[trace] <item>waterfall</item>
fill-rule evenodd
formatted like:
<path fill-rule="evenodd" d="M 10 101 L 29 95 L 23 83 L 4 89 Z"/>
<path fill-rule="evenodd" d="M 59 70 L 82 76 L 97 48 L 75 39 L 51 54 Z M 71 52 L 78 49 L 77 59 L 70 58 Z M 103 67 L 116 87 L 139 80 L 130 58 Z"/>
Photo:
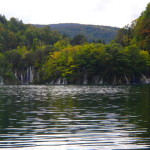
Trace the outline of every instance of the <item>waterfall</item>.
<path fill-rule="evenodd" d="M 99 84 L 103 84 L 104 83 L 103 78 L 102 76 L 101 79 L 99 83 Z"/>
<path fill-rule="evenodd" d="M 53 85 L 54 84 L 54 80 L 53 80 L 49 83 Z"/>
<path fill-rule="evenodd" d="M 83 80 L 83 84 L 88 84 L 87 75 L 85 72 Z"/>
<path fill-rule="evenodd" d="M 147 79 L 145 75 L 142 74 L 142 80 L 141 78 L 142 81 L 140 82 L 145 83 L 147 84 L 150 83 L 149 80 L 150 79 Z"/>
<path fill-rule="evenodd" d="M 62 84 L 67 84 L 67 82 L 66 78 L 63 78 Z"/>
<path fill-rule="evenodd" d="M 55 82 L 55 84 L 60 85 L 61 83 L 61 78 L 57 78 L 59 79 Z"/>
<path fill-rule="evenodd" d="M 26 77 L 26 83 L 29 83 L 29 68 L 27 68 Z"/>
<path fill-rule="evenodd" d="M 4 83 L 3 78 L 4 77 L 0 76 L 0 85 L 3 85 Z"/>
<path fill-rule="evenodd" d="M 15 74 L 14 72 L 16 78 L 18 79 L 17 72 L 17 70 L 15 70 Z"/>
<path fill-rule="evenodd" d="M 98 76 L 94 76 L 94 83 L 96 84 L 100 83 L 98 82 L 99 80 Z"/>
<path fill-rule="evenodd" d="M 26 84 L 32 83 L 34 78 L 33 69 L 31 66 L 27 68 L 26 73 L 26 81 L 25 79 Z"/>
<path fill-rule="evenodd" d="M 54 85 L 52 84 L 61 85 L 66 85 L 67 83 L 67 82 L 66 78 L 60 78 L 62 77 L 58 78 L 55 82 L 55 80 L 53 80 L 49 83 L 51 84 Z"/>
<path fill-rule="evenodd" d="M 29 70 L 30 74 L 30 78 L 29 82 L 32 83 L 33 81 L 33 70 L 31 66 L 30 66 Z"/>
<path fill-rule="evenodd" d="M 17 80 L 20 81 L 18 75 L 18 74 L 16 69 L 14 74 Z"/>
<path fill-rule="evenodd" d="M 20 76 L 21 78 L 21 82 L 23 85 L 23 81 L 24 83 L 22 72 Z"/>
<path fill-rule="evenodd" d="M 126 82 L 126 84 L 130 84 L 130 83 L 126 75 L 127 74 L 124 74 Z"/>
<path fill-rule="evenodd" d="M 113 84 L 117 84 L 116 80 L 116 76 L 114 74 L 114 79 Z"/>
<path fill-rule="evenodd" d="M 33 67 L 30 66 L 30 68 L 29 66 L 26 70 L 22 70 L 18 72 L 16 69 L 14 72 L 14 74 L 17 80 L 18 80 L 22 83 L 20 84 L 28 84 L 33 82 L 34 76 L 34 72 Z"/>

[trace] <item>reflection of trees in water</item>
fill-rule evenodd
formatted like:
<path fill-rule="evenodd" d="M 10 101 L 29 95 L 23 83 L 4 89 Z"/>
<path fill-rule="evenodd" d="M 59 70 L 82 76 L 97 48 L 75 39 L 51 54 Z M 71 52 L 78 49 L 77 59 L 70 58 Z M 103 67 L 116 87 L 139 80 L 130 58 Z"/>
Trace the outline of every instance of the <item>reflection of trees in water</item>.
<path fill-rule="evenodd" d="M 130 94 L 130 96 L 127 102 L 128 111 L 130 107 L 130 114 L 129 121 L 137 125 L 138 128 L 142 128 L 148 132 L 141 132 L 140 136 L 145 136 L 149 137 L 150 135 L 150 86 L 148 85 L 140 85 L 136 88 L 133 87 L 134 91 L 130 93 L 134 93 L 133 92 L 136 94 Z"/>
<path fill-rule="evenodd" d="M 140 137 L 138 136 L 145 137 L 149 137 L 150 133 L 150 86 L 148 85 L 134 85 L 132 86 L 131 86 L 128 94 L 126 95 L 120 96 L 120 99 L 117 94 L 115 99 L 115 95 L 113 98 L 111 97 L 106 98 L 106 100 L 103 100 L 103 107 L 104 111 L 111 112 L 113 112 L 119 115 L 118 117 L 117 117 L 120 122 L 124 120 L 128 123 L 134 125 L 134 128 L 130 130 L 140 130 L 140 131 L 136 133 L 136 132 L 132 135 L 130 136 L 135 136 Z"/>
<path fill-rule="evenodd" d="M 133 131 L 140 130 L 136 133 L 130 134 L 130 136 L 145 137 L 149 137 L 150 133 L 150 116 L 149 118 L 150 110 L 150 85 L 140 85 L 138 86 L 131 86 L 129 89 L 129 93 L 106 94 L 92 93 L 68 94 L 63 93 L 59 95 L 57 92 L 52 94 L 50 89 L 41 90 L 45 87 L 36 90 L 32 87 L 27 89 L 22 89 L 27 92 L 19 90 L 13 95 L 1 92 L 0 99 L 0 126 L 2 130 L 0 130 L 0 134 L 6 134 L 15 133 L 20 135 L 29 134 L 38 134 L 52 132 L 54 131 L 57 132 L 65 131 L 68 125 L 91 125 L 96 126 L 97 129 L 104 129 L 108 124 L 112 124 L 114 128 L 120 128 L 123 130 L 129 130 Z M 67 129 L 71 132 L 73 129 Z M 144 132 L 140 132 L 141 130 L 142 128 Z M 83 128 L 84 131 L 87 127 Z M 15 130 L 11 130 L 12 127 Z M 79 130 L 76 127 L 75 130 Z M 16 133 L 15 129 L 18 130 Z M 46 129 L 49 128 L 49 131 Z"/>

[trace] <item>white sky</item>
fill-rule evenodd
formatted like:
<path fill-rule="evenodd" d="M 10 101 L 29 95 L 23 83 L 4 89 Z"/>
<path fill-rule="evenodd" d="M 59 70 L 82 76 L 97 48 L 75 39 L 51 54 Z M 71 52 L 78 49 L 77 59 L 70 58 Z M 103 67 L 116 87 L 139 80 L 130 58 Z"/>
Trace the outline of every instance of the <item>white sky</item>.
<path fill-rule="evenodd" d="M 1 15 L 5 15 L 8 20 L 11 16 L 17 18 L 25 23 L 40 24 L 66 23 L 76 23 L 87 24 L 104 25 L 120 27 L 124 27 L 125 25 L 129 24 L 135 19 L 139 17 L 142 11 L 144 11 L 147 5 L 150 1 L 148 0 L 0 0 L 0 13 Z"/>

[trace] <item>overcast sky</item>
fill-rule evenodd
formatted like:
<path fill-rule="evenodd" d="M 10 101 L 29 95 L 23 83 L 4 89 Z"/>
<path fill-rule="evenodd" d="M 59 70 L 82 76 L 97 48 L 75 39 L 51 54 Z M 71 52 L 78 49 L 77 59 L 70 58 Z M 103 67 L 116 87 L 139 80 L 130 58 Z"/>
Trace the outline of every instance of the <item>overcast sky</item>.
<path fill-rule="evenodd" d="M 0 14 L 5 15 L 8 20 L 11 16 L 17 18 L 25 23 L 40 24 L 66 23 L 78 23 L 85 24 L 104 25 L 120 27 L 124 27 L 125 25 L 129 24 L 135 19 L 140 16 L 141 12 L 144 11 L 149 1 L 150 0 L 0 0 Z"/>

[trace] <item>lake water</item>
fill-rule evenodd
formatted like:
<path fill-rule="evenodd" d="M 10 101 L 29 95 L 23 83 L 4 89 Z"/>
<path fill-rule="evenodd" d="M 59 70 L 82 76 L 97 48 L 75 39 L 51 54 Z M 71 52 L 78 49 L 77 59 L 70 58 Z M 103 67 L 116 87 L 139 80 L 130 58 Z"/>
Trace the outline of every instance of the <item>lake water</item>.
<path fill-rule="evenodd" d="M 69 85 L 61 86 L 42 86 L 27 85 L 23 86 L 0 86 L 0 149 L 11 150 L 106 150 L 129 149 L 139 150 L 146 149 L 150 149 L 150 85 L 139 85 L 113 86 L 109 85 L 97 86 L 73 86 Z"/>

